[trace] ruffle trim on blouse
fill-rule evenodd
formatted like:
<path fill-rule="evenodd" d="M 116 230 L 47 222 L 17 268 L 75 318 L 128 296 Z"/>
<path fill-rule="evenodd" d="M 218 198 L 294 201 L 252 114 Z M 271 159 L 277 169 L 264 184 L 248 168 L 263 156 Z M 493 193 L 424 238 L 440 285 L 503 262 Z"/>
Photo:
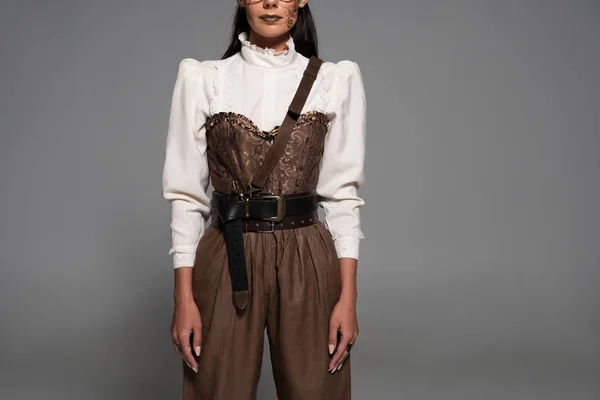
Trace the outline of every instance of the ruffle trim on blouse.
<path fill-rule="evenodd" d="M 227 60 L 220 60 L 213 65 L 217 70 L 216 76 L 213 82 L 213 92 L 210 98 L 209 109 L 211 116 L 221 112 L 234 112 L 235 100 L 234 92 L 236 69 L 236 62 L 235 57 Z M 325 66 L 322 66 L 318 73 L 308 100 L 303 108 L 303 112 L 315 111 L 325 114 L 327 109 L 327 104 L 332 86 L 333 79 L 326 79 Z M 256 47 L 257 52 L 278 54 L 283 52 L 276 52 L 272 49 L 258 47 L 245 39 L 246 34 L 242 32 L 239 36 L 244 44 L 249 47 Z M 297 63 L 296 74 L 299 83 L 308 63 L 308 59 L 304 62 Z M 287 42 L 290 49 L 283 51 L 289 51 L 294 46 L 292 38 Z M 338 74 L 337 69 L 333 74 Z"/>
<path fill-rule="evenodd" d="M 288 49 L 280 51 L 276 51 L 271 48 L 266 48 L 260 47 L 255 44 L 251 43 L 248 39 L 248 34 L 245 32 L 243 32 L 238 35 L 238 38 L 242 44 L 242 45 L 247 47 L 259 53 L 269 55 L 287 55 L 290 51 L 295 49 L 295 45 L 291 34 L 289 38 L 286 42 L 287 48 Z"/>
<path fill-rule="evenodd" d="M 240 127 L 265 139 L 271 140 L 278 134 L 279 126 L 270 131 L 262 131 L 251 119 L 244 115 L 234 112 L 219 112 L 207 117 L 206 124 L 207 132 L 211 130 L 215 125 L 224 122 L 230 123 Z M 318 111 L 309 111 L 301 114 L 298 118 L 295 124 L 296 127 L 313 121 L 317 121 L 325 125 L 329 123 L 328 117 L 324 114 Z"/>

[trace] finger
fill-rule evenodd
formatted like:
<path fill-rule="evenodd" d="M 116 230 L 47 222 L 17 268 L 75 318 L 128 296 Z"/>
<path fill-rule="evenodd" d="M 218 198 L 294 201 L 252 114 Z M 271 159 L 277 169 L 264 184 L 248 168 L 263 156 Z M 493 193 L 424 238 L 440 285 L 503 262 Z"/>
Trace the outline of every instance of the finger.
<path fill-rule="evenodd" d="M 355 331 L 353 336 L 346 347 L 345 350 L 344 354 L 338 365 L 337 370 L 338 371 L 340 370 L 345 361 L 349 356 L 350 355 L 350 351 L 354 344 L 358 333 Z"/>
<path fill-rule="evenodd" d="M 178 334 L 175 328 L 171 330 L 172 342 L 175 351 L 179 356 L 180 354 L 180 353 L 177 346 L 178 340 Z"/>
<path fill-rule="evenodd" d="M 341 360 L 340 361 L 338 367 L 337 366 L 336 371 L 339 371 L 347 358 L 348 358 L 349 354 L 349 352 L 345 350 Z"/>
<path fill-rule="evenodd" d="M 328 340 L 328 353 L 331 355 L 334 351 L 337 343 L 338 337 L 339 326 L 330 324 Z"/>
<path fill-rule="evenodd" d="M 176 311 L 174 310 L 173 312 L 172 319 L 170 327 L 170 331 L 171 337 L 174 343 L 176 342 L 177 338 L 176 316 Z"/>
<path fill-rule="evenodd" d="M 183 353 L 179 351 L 179 347 L 175 340 L 174 342 L 173 340 L 173 346 L 175 351 L 184 361 L 188 366 L 189 367 L 192 369 L 192 365 L 191 367 L 188 362 L 184 360 L 184 355 Z M 183 345 L 182 346 L 183 348 Z"/>
<path fill-rule="evenodd" d="M 183 359 L 188 365 L 191 369 L 197 372 L 197 363 L 193 356 L 190 341 L 190 334 L 181 334 L 179 343 L 182 343 L 183 351 L 179 353 Z"/>
<path fill-rule="evenodd" d="M 338 364 L 335 368 L 336 371 L 339 371 L 347 358 L 349 357 L 350 353 L 350 351 L 354 343 L 356 334 L 355 335 L 349 342 L 345 348 L 342 356 L 341 359 Z"/>
<path fill-rule="evenodd" d="M 173 342 L 173 346 L 175 350 L 175 351 L 179 356 L 183 358 L 183 352 L 179 350 L 180 346 L 179 345 L 181 344 L 182 349 L 183 349 L 183 345 L 182 343 L 179 343 L 179 339 L 174 339 Z"/>
<path fill-rule="evenodd" d="M 185 350 L 184 346 L 184 341 L 181 340 L 180 337 L 185 337 L 184 333 L 180 335 L 176 329 L 172 329 L 172 341 L 175 352 L 182 358 L 191 369 L 193 369 L 193 366 L 189 364 L 189 362 L 185 359 L 185 355 L 181 350 L 180 352 L 178 344 L 181 344 L 181 347 Z"/>
<path fill-rule="evenodd" d="M 340 360 L 343 355 L 346 346 L 349 342 L 351 338 L 351 333 L 347 330 L 342 330 L 342 334 L 341 339 L 337 347 L 337 349 L 329 363 L 329 372 L 333 372 L 335 368 L 337 368 Z"/>
<path fill-rule="evenodd" d="M 339 358 L 339 359 L 333 367 L 331 371 L 330 372 L 332 373 L 340 369 L 341 365 L 342 364 L 349 353 L 348 350 L 347 350 L 344 348 Z"/>
<path fill-rule="evenodd" d="M 355 330 L 351 339 L 346 347 L 343 355 L 336 369 L 338 371 L 339 371 L 347 358 L 348 358 L 350 349 L 348 349 L 348 346 L 353 346 L 355 342 L 358 335 L 358 330 Z"/>
<path fill-rule="evenodd" d="M 182 357 L 183 359 L 189 367 L 197 373 L 198 372 L 196 363 L 193 356 L 192 351 L 191 345 L 188 344 L 183 346 L 183 350 Z"/>
<path fill-rule="evenodd" d="M 199 324 L 193 328 L 193 341 L 192 345 L 194 349 L 196 356 L 200 356 L 201 348 L 201 324 Z"/>

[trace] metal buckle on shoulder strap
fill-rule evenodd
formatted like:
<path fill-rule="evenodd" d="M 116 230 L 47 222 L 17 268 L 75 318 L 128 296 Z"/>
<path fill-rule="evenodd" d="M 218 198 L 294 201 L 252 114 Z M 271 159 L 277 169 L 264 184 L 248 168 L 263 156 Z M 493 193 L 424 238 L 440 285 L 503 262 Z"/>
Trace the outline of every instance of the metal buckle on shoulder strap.
<path fill-rule="evenodd" d="M 248 184 L 249 189 L 248 191 L 248 195 L 250 195 L 254 194 L 260 191 L 261 189 L 261 187 L 255 186 L 255 184 L 251 179 Z"/>
<path fill-rule="evenodd" d="M 258 192 L 260 191 L 260 188 L 255 186 L 254 185 L 252 181 L 251 180 L 248 184 L 248 190 L 244 192 L 239 193 L 238 196 L 245 202 L 244 207 L 244 217 L 246 218 L 250 217 L 250 211 L 249 202 L 250 198 Z"/>
<path fill-rule="evenodd" d="M 250 195 L 247 193 L 240 193 L 238 195 L 241 200 L 244 201 L 244 213 L 243 217 L 247 219 L 250 215 L 249 204 Z"/>

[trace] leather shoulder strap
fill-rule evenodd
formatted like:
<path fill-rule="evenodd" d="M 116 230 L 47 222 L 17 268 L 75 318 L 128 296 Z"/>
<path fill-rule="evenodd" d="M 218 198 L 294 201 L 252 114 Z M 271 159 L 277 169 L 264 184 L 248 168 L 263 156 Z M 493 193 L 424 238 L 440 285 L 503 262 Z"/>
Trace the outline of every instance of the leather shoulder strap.
<path fill-rule="evenodd" d="M 303 74 L 301 81 L 287 112 L 283 122 L 281 125 L 270 150 L 255 176 L 250 183 L 250 187 L 251 191 L 261 191 L 267 179 L 280 158 L 307 99 L 323 61 L 317 57 L 312 56 Z"/>

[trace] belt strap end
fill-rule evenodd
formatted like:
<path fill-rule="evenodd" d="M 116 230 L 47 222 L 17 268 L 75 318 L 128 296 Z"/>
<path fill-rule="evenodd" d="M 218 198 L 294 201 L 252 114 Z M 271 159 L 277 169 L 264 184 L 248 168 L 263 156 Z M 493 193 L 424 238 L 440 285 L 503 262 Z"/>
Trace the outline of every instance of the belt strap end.
<path fill-rule="evenodd" d="M 239 311 L 243 311 L 246 307 L 249 301 L 249 291 L 247 290 L 243 290 L 239 291 L 233 291 L 232 295 L 234 304 Z"/>

